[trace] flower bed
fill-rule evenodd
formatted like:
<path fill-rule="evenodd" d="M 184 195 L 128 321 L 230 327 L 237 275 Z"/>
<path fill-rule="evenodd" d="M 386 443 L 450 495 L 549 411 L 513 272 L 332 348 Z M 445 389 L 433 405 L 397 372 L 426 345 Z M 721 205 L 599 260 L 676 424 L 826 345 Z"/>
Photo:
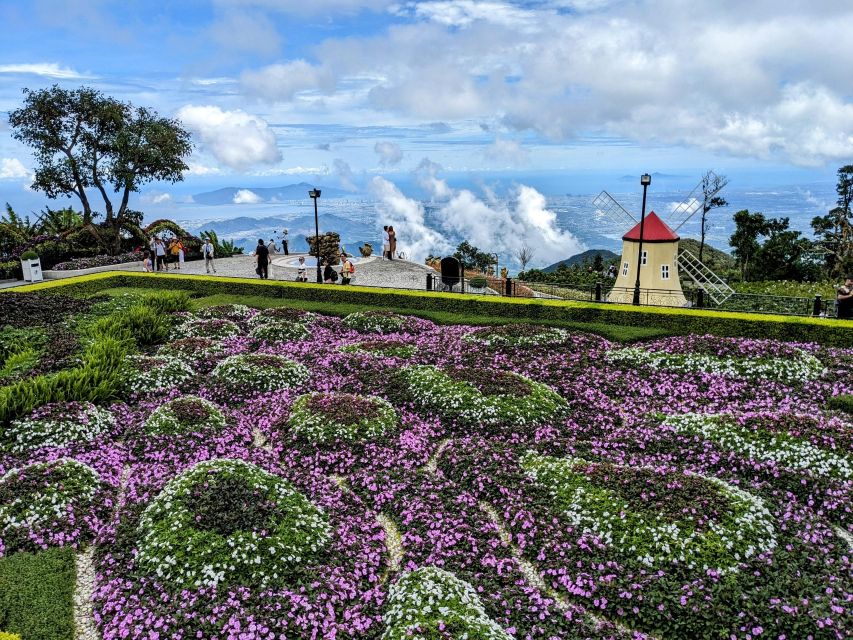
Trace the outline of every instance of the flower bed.
<path fill-rule="evenodd" d="M 344 325 L 352 329 L 362 332 L 384 334 L 396 333 L 404 330 L 407 325 L 407 318 L 396 313 L 383 311 L 368 311 L 352 313 L 345 317 L 343 321 Z"/>
<path fill-rule="evenodd" d="M 249 335 L 254 339 L 263 342 L 282 342 L 307 339 L 310 335 L 310 333 L 303 323 L 280 320 L 279 321 L 264 323 L 257 323 L 251 331 Z"/>
<path fill-rule="evenodd" d="M 298 309 L 286 307 L 273 307 L 261 310 L 248 320 L 251 325 L 261 324 L 269 322 L 277 322 L 281 321 L 294 322 L 298 322 L 306 324 L 311 322 L 318 317 L 316 314 Z"/>
<path fill-rule="evenodd" d="M 115 425 L 115 420 L 109 410 L 97 407 L 91 403 L 72 402 L 70 403 L 54 403 L 42 406 L 26 418 L 13 421 L 3 434 L 7 449 L 15 453 L 22 453 L 43 447 L 58 447 L 79 442 L 87 442 L 103 434 Z"/>
<path fill-rule="evenodd" d="M 294 433 L 312 442 L 323 443 L 339 440 L 355 441 L 373 438 L 386 434 L 396 427 L 398 419 L 395 409 L 386 401 L 381 398 L 343 393 L 314 393 L 301 396 L 294 402 L 288 424 Z"/>
<path fill-rule="evenodd" d="M 241 331 L 240 327 L 233 321 L 226 319 L 212 318 L 214 319 L 205 319 L 191 320 L 179 325 L 173 332 L 173 339 L 192 338 L 207 338 L 215 340 L 221 340 L 239 335 Z"/>
<path fill-rule="evenodd" d="M 478 345 L 508 347 L 554 345 L 566 342 L 570 335 L 568 331 L 559 328 L 522 324 L 509 324 L 491 327 L 483 327 L 475 330 L 464 337 L 465 342 Z"/>
<path fill-rule="evenodd" d="M 202 337 L 190 337 L 175 340 L 164 345 L 158 350 L 158 354 L 164 356 L 184 360 L 190 364 L 206 358 L 223 354 L 225 350 L 221 343 L 215 339 Z"/>
<path fill-rule="evenodd" d="M 216 460 L 199 464 L 169 482 L 160 494 L 145 510 L 139 524 L 139 565 L 142 570 L 178 587 L 193 588 L 223 584 L 243 584 L 263 586 L 294 582 L 300 566 L 309 562 L 329 543 L 331 533 L 324 512 L 312 504 L 287 482 L 253 465 L 237 460 Z"/>
<path fill-rule="evenodd" d="M 341 347 L 341 351 L 349 353 L 364 353 L 374 355 L 380 357 L 390 357 L 406 359 L 414 355 L 418 348 L 414 346 L 398 340 L 366 340 Z"/>
<path fill-rule="evenodd" d="M 221 305 L 205 307 L 197 311 L 195 314 L 198 318 L 205 319 L 228 320 L 234 322 L 238 322 L 251 319 L 255 315 L 255 311 L 251 308 L 245 305 L 239 304 L 231 304 L 227 305 Z"/>
<path fill-rule="evenodd" d="M 52 268 L 52 270 L 59 271 L 70 271 L 94 268 L 135 262 L 142 261 L 144 256 L 142 252 L 137 251 L 120 254 L 114 256 L 104 255 L 77 258 L 56 264 Z"/>
<path fill-rule="evenodd" d="M 126 391 L 137 394 L 164 391 L 184 385 L 195 377 L 195 373 L 191 366 L 176 358 L 169 356 L 146 356 L 138 355 L 128 357 L 125 371 L 124 386 Z"/>
<path fill-rule="evenodd" d="M 184 396 L 168 402 L 158 407 L 145 422 L 145 432 L 151 435 L 178 435 L 197 432 L 215 432 L 225 426 L 226 418 L 220 409 L 210 401 L 194 396 Z"/>
<path fill-rule="evenodd" d="M 211 376 L 213 380 L 225 385 L 230 385 L 246 391 L 271 391 L 298 386 L 306 382 L 309 376 L 309 372 L 306 366 L 281 356 L 266 354 L 244 354 L 231 356 L 220 362 L 213 370 Z"/>

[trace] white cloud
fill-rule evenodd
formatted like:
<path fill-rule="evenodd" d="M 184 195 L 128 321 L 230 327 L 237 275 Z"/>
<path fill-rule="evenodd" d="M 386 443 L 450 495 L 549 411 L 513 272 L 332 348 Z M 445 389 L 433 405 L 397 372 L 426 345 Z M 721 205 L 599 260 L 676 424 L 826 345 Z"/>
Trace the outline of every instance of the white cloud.
<path fill-rule="evenodd" d="M 403 153 L 401 148 L 398 144 L 388 141 L 380 141 L 375 144 L 374 149 L 375 153 L 379 156 L 381 166 L 392 166 L 400 164 L 403 158 Z"/>
<path fill-rule="evenodd" d="M 407 10 L 412 12 L 417 16 L 447 26 L 465 28 L 478 21 L 490 22 L 506 26 L 521 27 L 535 24 L 536 16 L 534 12 L 519 8 L 508 2 L 501 2 L 477 0 L 439 0 L 424 2 L 408 2 L 405 10 L 399 10 L 398 14 Z"/>
<path fill-rule="evenodd" d="M 149 203 L 154 204 L 169 204 L 173 202 L 171 194 L 167 193 L 151 193 L 143 196 L 142 200 Z"/>
<path fill-rule="evenodd" d="M 210 29 L 210 35 L 219 47 L 227 51 L 258 53 L 262 55 L 275 55 L 280 49 L 282 44 L 281 39 L 273 23 L 266 16 L 240 11 L 227 11 Z"/>
<path fill-rule="evenodd" d="M 519 141 L 497 138 L 494 143 L 486 148 L 484 152 L 485 159 L 502 162 L 515 166 L 526 164 L 529 160 L 529 151 L 523 148 Z"/>
<path fill-rule="evenodd" d="M 216 167 L 213 167 L 198 163 L 188 162 L 189 169 L 185 174 L 198 176 L 217 175 L 222 173 L 220 169 Z"/>
<path fill-rule="evenodd" d="M 335 88 L 335 79 L 329 69 L 313 65 L 304 60 L 296 60 L 285 63 L 274 64 L 264 67 L 257 71 L 247 71 L 242 74 L 241 81 L 244 90 L 250 95 L 274 102 L 285 102 L 291 100 L 298 93 L 305 91 L 318 91 L 328 94 L 333 92 Z"/>
<path fill-rule="evenodd" d="M 23 64 L 6 64 L 0 65 L 0 74 L 20 74 L 35 75 L 57 79 L 65 80 L 88 79 L 94 78 L 94 76 L 82 74 L 68 67 L 62 67 L 55 63 L 25 63 Z"/>
<path fill-rule="evenodd" d="M 251 172 L 251 175 L 258 176 L 294 175 L 326 175 L 330 174 L 330 170 L 328 166 L 324 165 L 319 167 L 302 167 L 302 166 L 278 168 L 272 168 Z"/>
<path fill-rule="evenodd" d="M 341 159 L 335 159 L 333 162 L 333 173 L 339 180 L 343 188 L 350 191 L 358 191 L 358 187 L 355 183 L 355 175 L 348 163 Z"/>
<path fill-rule="evenodd" d="M 423 189 L 425 189 L 433 200 L 447 200 L 452 194 L 450 188 L 444 180 L 437 177 L 437 175 L 443 168 L 438 164 L 425 157 L 421 161 L 414 172 L 418 183 Z"/>
<path fill-rule="evenodd" d="M 331 16 L 333 14 L 353 15 L 366 11 L 379 11 L 392 4 L 392 0 L 312 0 L 308 1 L 302 0 L 216 0 L 215 4 L 220 7 L 240 9 L 248 7 L 265 9 L 286 14 Z"/>
<path fill-rule="evenodd" d="M 0 179 L 16 179 L 29 177 L 30 173 L 24 165 L 17 158 L 2 158 L 0 161 Z"/>
<path fill-rule="evenodd" d="M 235 204 L 256 204 L 262 202 L 263 200 L 259 195 L 247 189 L 240 189 L 234 196 L 232 202 Z"/>
<path fill-rule="evenodd" d="M 215 106 L 206 106 L 186 105 L 179 110 L 177 115 L 186 127 L 198 135 L 202 143 L 221 164 L 237 171 L 243 171 L 255 165 L 264 164 L 271 164 L 281 161 L 282 157 L 278 148 L 275 134 L 264 119 L 247 113 L 241 110 L 225 111 Z"/>

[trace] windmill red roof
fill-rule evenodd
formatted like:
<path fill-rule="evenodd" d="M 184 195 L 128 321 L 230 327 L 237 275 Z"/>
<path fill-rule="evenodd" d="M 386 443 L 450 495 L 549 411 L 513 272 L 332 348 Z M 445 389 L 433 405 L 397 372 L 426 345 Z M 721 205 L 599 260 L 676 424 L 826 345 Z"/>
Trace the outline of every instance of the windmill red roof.
<path fill-rule="evenodd" d="M 665 242 L 678 241 L 679 237 L 669 226 L 660 219 L 653 210 L 645 218 L 643 233 L 643 242 Z M 628 240 L 639 241 L 640 237 L 640 223 L 636 223 L 638 224 L 623 236 L 623 240 Z"/>

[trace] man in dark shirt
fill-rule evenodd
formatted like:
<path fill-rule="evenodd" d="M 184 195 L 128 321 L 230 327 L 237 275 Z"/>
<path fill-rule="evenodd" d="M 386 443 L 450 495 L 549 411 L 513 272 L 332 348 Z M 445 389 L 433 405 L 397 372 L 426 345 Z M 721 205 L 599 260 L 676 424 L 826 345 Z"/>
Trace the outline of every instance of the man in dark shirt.
<path fill-rule="evenodd" d="M 845 279 L 844 285 L 837 290 L 836 306 L 837 310 L 837 318 L 842 319 L 849 319 L 853 318 L 853 277 L 849 276 Z"/>
<path fill-rule="evenodd" d="M 264 244 L 263 240 L 259 238 L 255 254 L 257 258 L 257 266 L 256 273 L 263 279 L 268 279 L 268 266 L 270 262 L 270 257 L 268 248 Z"/>

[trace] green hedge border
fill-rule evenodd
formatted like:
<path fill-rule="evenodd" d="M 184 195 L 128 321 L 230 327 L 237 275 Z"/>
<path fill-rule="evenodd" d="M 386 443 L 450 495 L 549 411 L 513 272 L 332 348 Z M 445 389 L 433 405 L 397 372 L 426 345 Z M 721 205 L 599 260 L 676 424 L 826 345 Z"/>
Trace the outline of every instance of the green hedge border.
<path fill-rule="evenodd" d="M 352 286 L 347 287 L 229 277 L 134 273 L 110 271 L 14 288 L 17 292 L 30 291 L 54 292 L 75 295 L 95 294 L 102 289 L 120 287 L 185 289 L 199 296 L 226 294 L 269 297 L 326 303 L 333 307 L 335 303 L 359 304 L 392 310 L 446 312 L 538 322 L 578 322 L 659 328 L 676 333 L 709 333 L 722 336 L 765 338 L 818 343 L 832 346 L 853 347 L 853 323 L 844 320 L 791 316 L 783 316 L 675 308 L 639 307 L 588 302 L 521 298 L 503 298 L 460 294 Z"/>

